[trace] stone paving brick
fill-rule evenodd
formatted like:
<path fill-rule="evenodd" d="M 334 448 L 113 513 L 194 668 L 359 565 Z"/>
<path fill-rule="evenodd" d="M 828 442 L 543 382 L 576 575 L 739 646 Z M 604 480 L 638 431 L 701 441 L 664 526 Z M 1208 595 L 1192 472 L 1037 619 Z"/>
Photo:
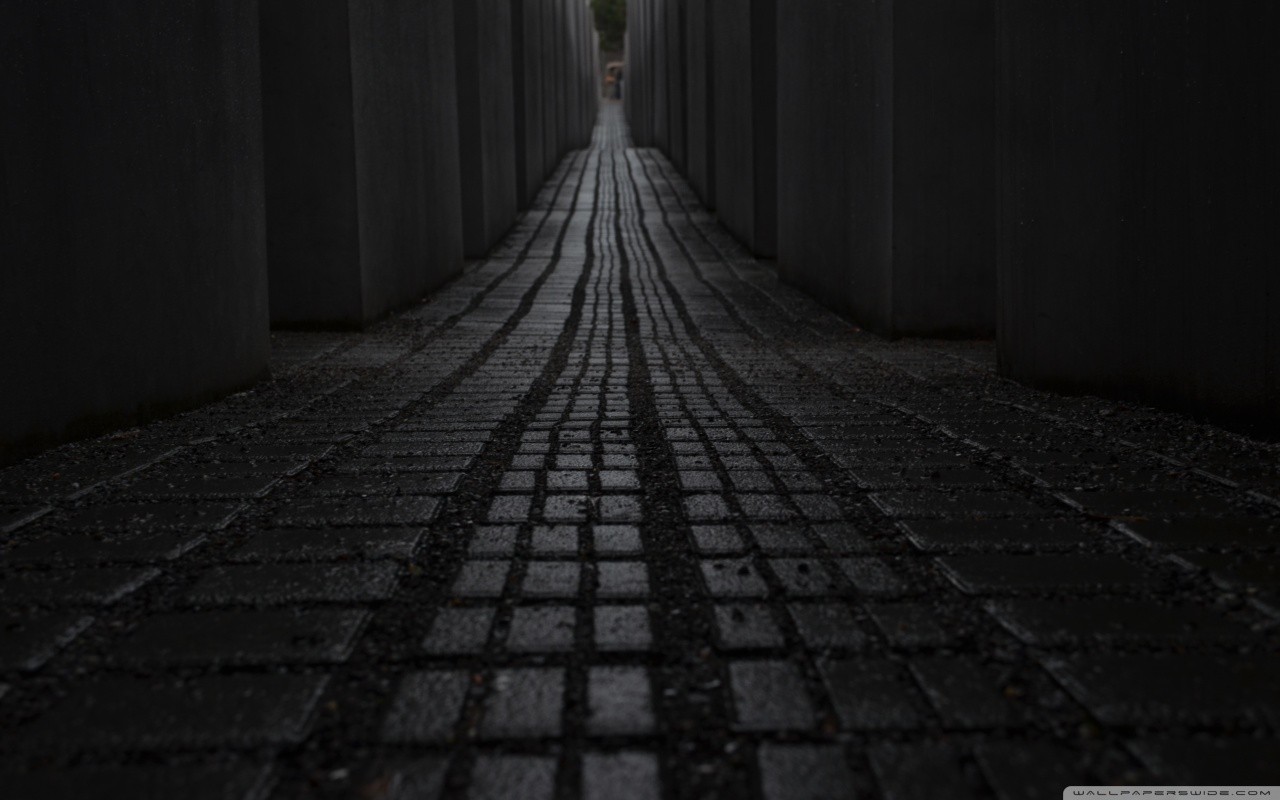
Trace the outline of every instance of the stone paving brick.
<path fill-rule="evenodd" d="M 619 557 L 636 556 L 643 553 L 643 547 L 639 528 L 634 525 L 595 525 L 592 530 L 595 553 L 600 557 Z"/>
<path fill-rule="evenodd" d="M 1009 492 L 985 492 L 947 493 L 931 491 L 911 492 L 883 492 L 870 495 L 871 500 L 888 515 L 902 518 L 965 517 L 1044 516 L 1047 511 L 1020 495 Z"/>
<path fill-rule="evenodd" d="M 938 563 L 950 579 L 963 591 L 973 594 L 1031 591 L 1071 590 L 1076 591 L 1130 591 L 1160 586 L 1159 577 L 1117 556 L 1100 555 L 974 555 L 942 558 Z"/>
<path fill-rule="evenodd" d="M 557 766 L 557 759 L 549 757 L 510 755 L 481 755 L 476 760 L 468 793 L 469 800 L 508 800 L 512 798 L 527 798 L 531 800 L 550 800 L 554 797 Z"/>
<path fill-rule="evenodd" d="M 1080 757 L 1065 747 L 1053 743 L 1020 741 L 1015 743 L 1001 742 L 980 743 L 975 749 L 975 756 L 999 800 L 1061 800 L 1065 787 L 1096 784 L 1103 779 L 1080 764 Z M 1117 782 L 1107 779 L 1108 785 Z"/>
<path fill-rule="evenodd" d="M 1121 529 L 1140 542 L 1153 546 L 1171 549 L 1206 548 L 1230 548 L 1234 549 L 1271 548 L 1280 545 L 1280 523 L 1264 519 L 1229 519 L 1173 518 L 1159 519 L 1127 520 L 1120 524 Z"/>
<path fill-rule="evenodd" d="M 834 648 L 862 648 L 867 642 L 866 634 L 861 631 L 851 611 L 846 606 L 831 604 L 792 604 L 788 608 L 798 630 L 806 645 L 812 650 L 824 650 Z"/>
<path fill-rule="evenodd" d="M 649 595 L 649 584 L 648 569 L 643 562 L 603 562 L 596 566 L 596 596 L 603 599 L 644 598 Z"/>
<path fill-rule="evenodd" d="M 280 511 L 273 519 L 273 525 L 285 527 L 331 526 L 336 527 L 422 526 L 433 521 L 440 507 L 440 501 L 433 497 L 400 497 L 378 498 L 361 497 L 329 502 L 298 502 Z"/>
<path fill-rule="evenodd" d="M 153 499 L 243 499 L 264 497 L 279 480 L 276 475 L 175 475 L 142 479 L 129 486 L 129 495 Z"/>
<path fill-rule="evenodd" d="M 926 552 L 944 552 L 974 550 L 1040 550 L 1071 549 L 1087 544 L 1095 537 L 1081 526 L 1061 520 L 1036 520 L 989 519 L 980 521 L 966 520 L 913 520 L 903 523 L 908 536 L 917 547 Z"/>
<path fill-rule="evenodd" d="M 498 491 L 520 493 L 530 493 L 534 491 L 536 484 L 537 473 L 533 471 L 509 471 L 504 474 L 498 487 Z"/>
<path fill-rule="evenodd" d="M 216 567 L 208 570 L 184 596 L 187 603 L 207 605 L 278 603 L 291 603 L 313 601 L 355 602 L 380 600 L 389 597 L 395 590 L 401 570 L 398 564 L 373 562 L 348 564 L 283 564 L 231 566 Z"/>
<path fill-rule="evenodd" d="M 507 650 L 514 652 L 543 653 L 570 651 L 574 644 L 575 610 L 567 606 L 541 607 L 523 607 L 515 609 L 506 643 Z"/>
<path fill-rule="evenodd" d="M 430 495 L 445 495 L 455 492 L 462 479 L 462 472 L 433 472 L 429 473 L 413 473 L 391 476 L 371 476 L 365 477 L 344 475 L 321 479 L 309 487 L 308 493 L 315 496 L 370 495 L 400 495 L 407 496 Z"/>
<path fill-rule="evenodd" d="M 368 612 L 355 610 L 255 610 L 251 611 L 218 611 L 165 614 L 149 617 L 116 648 L 112 658 L 126 665 L 238 665 L 342 662 L 349 656 L 356 638 L 369 618 Z"/>
<path fill-rule="evenodd" d="M 19 614 L 10 611 L 0 614 L 0 671 L 20 670 L 33 671 L 38 669 L 61 649 L 68 644 L 93 623 L 93 617 L 72 613 Z"/>
<path fill-rule="evenodd" d="M 953 645 L 963 634 L 953 625 L 947 625 L 936 609 L 928 605 L 908 603 L 878 604 L 869 608 L 870 616 L 889 641 L 893 647 L 907 649 L 943 647 Z"/>
<path fill-rule="evenodd" d="M 335 472 L 349 474 L 391 474 L 429 472 L 456 472 L 468 470 L 474 463 L 474 457 L 466 456 L 425 456 L 417 458 L 382 459 L 376 458 L 356 458 L 338 462 L 334 465 Z"/>
<path fill-rule="evenodd" d="M 364 784 L 372 792 L 381 792 L 387 800 L 413 800 L 417 798 L 439 798 L 443 792 L 448 766 L 448 760 L 438 757 L 426 757 L 392 770 L 383 770 Z"/>
<path fill-rule="evenodd" d="M 823 564 L 815 559 L 771 559 L 768 563 L 770 568 L 782 585 L 784 593 L 792 597 L 829 597 L 840 592 L 840 585 Z"/>
<path fill-rule="evenodd" d="M 323 530 L 308 529 L 260 531 L 252 535 L 249 541 L 232 552 L 228 559 L 243 562 L 278 561 L 333 561 L 355 559 L 409 559 L 423 536 L 423 530 L 414 528 L 346 528 Z"/>
<path fill-rule="evenodd" d="M 0 507 L 0 533 L 10 533 L 40 518 L 52 510 L 50 506 L 44 505 L 22 507 L 18 506 L 12 507 Z"/>
<path fill-rule="evenodd" d="M 945 725 L 958 728 L 987 728 L 1019 725 L 1026 719 L 1026 707 L 1015 702 L 1019 688 L 1014 676 L 1005 674 L 1000 668 L 985 665 L 970 657 L 939 656 L 925 659 L 916 659 L 910 662 L 910 668 Z"/>
<path fill-rule="evenodd" d="M 853 774 L 841 749 L 833 745 L 793 745 L 765 744 L 760 747 L 758 756 L 763 796 L 767 800 L 852 800 L 856 797 Z"/>
<path fill-rule="evenodd" d="M 1128 747 L 1162 784 L 1235 785 L 1246 779 L 1259 785 L 1280 784 L 1280 759 L 1275 758 L 1280 751 L 1280 739 L 1235 737 L 1224 738 L 1203 735 L 1196 738 L 1151 738 L 1132 742 Z"/>
<path fill-rule="evenodd" d="M 637 472 L 633 470 L 621 470 L 605 469 L 598 473 L 601 488 L 606 491 L 638 491 L 641 487 Z"/>
<path fill-rule="evenodd" d="M 1183 654 L 1171 656 L 1135 655 L 1103 655 L 1049 660 L 1045 665 L 1089 711 L 1106 724 L 1125 725 L 1221 724 L 1247 722 L 1274 726 L 1280 718 L 1280 687 L 1273 679 L 1280 664 L 1273 654 L 1219 656 L 1204 654 Z"/>
<path fill-rule="evenodd" d="M 890 598 L 899 597 L 909 593 L 911 589 L 902 579 L 898 577 L 890 566 L 879 559 L 867 558 L 856 558 L 852 559 L 842 559 L 838 562 L 840 570 L 860 594 L 870 597 L 881 598 Z"/>
<path fill-rule="evenodd" d="M 524 596 L 530 598 L 575 598 L 579 595 L 582 567 L 578 562 L 555 561 L 553 562 L 531 562 L 528 566 L 522 586 Z"/>
<path fill-rule="evenodd" d="M 769 593 L 768 588 L 752 561 L 745 559 L 704 561 L 700 565 L 703 578 L 710 594 L 716 597 L 766 597 Z"/>
<path fill-rule="evenodd" d="M 657 760 L 651 753 L 624 751 L 616 753 L 589 753 L 583 756 L 582 775 L 582 797 L 586 800 L 657 800 L 661 797 L 660 774 Z"/>
<path fill-rule="evenodd" d="M 595 667 L 590 670 L 588 684 L 589 710 L 587 728 L 590 733 L 598 735 L 643 735 L 653 732 L 654 722 L 649 681 L 645 670 L 640 667 Z"/>
<path fill-rule="evenodd" d="M 244 509 L 244 505 L 236 503 L 136 503 L 84 507 L 68 515 L 62 524 L 71 529 L 88 530 L 126 530 L 135 531 L 169 529 L 212 531 L 224 529 Z"/>
<path fill-rule="evenodd" d="M 14 547 L 5 554 L 6 559 L 12 563 L 67 564 L 83 565 L 117 563 L 147 563 L 177 559 L 207 540 L 206 533 L 171 533 L 106 536 L 89 534 L 61 534 L 47 535 L 34 541 Z"/>
<path fill-rule="evenodd" d="M 495 598 L 501 596 L 507 583 L 510 566 L 509 562 L 483 560 L 464 563 L 451 589 L 451 594 L 456 597 L 465 598 Z"/>
<path fill-rule="evenodd" d="M 383 740 L 393 742 L 443 743 L 452 739 L 453 730 L 458 721 L 471 682 L 467 673 L 452 671 L 428 671 L 407 675 L 401 682 L 391 707 L 382 725 L 381 736 Z"/>
<path fill-rule="evenodd" d="M 735 726 L 738 730 L 753 731 L 809 730 L 815 727 L 815 712 L 801 673 L 793 663 L 785 661 L 736 661 L 729 664 L 735 711 Z"/>
<path fill-rule="evenodd" d="M 1082 509 L 1094 514 L 1109 516 L 1146 516 L 1157 511 L 1162 515 L 1179 515 L 1202 516 L 1231 515 L 1240 512 L 1240 507 L 1224 498 L 1206 495 L 1197 495 L 1180 491 L 1124 491 L 1068 492 L 1063 494 L 1064 499 Z"/>
<path fill-rule="evenodd" d="M 834 555 L 858 554 L 872 552 L 873 546 L 856 528 L 847 524 L 818 524 L 813 527 L 814 532 Z"/>
<path fill-rule="evenodd" d="M 483 738 L 495 739 L 558 736 L 562 729 L 562 711 L 564 703 L 564 670 L 557 668 L 518 668 L 498 671 L 492 679 L 479 732 Z"/>
<path fill-rule="evenodd" d="M 822 522 L 841 520 L 844 516 L 840 506 L 834 498 L 824 495 L 799 493 L 792 496 L 792 501 L 798 508 L 802 516 L 811 521 Z"/>
<path fill-rule="evenodd" d="M 549 522 L 560 522 L 579 523 L 587 521 L 591 513 L 592 505 L 592 499 L 585 495 L 551 495 L 546 498 L 542 514 L 543 518 Z"/>
<path fill-rule="evenodd" d="M 717 495 L 702 494 L 686 497 L 683 501 L 685 512 L 688 519 L 695 522 L 701 522 L 705 521 L 714 522 L 725 520 L 732 516 L 728 505 L 723 498 Z"/>
<path fill-rule="evenodd" d="M 82 687 L 23 730 L 24 741 L 49 748 L 88 747 L 103 749 L 173 749 L 223 747 L 249 747 L 300 742 L 305 736 L 326 678 L 314 676 L 246 675 L 204 677 L 181 681 L 119 677 L 105 678 Z"/>
<path fill-rule="evenodd" d="M 308 461 L 321 458 L 332 450 L 332 445 L 320 443 L 310 444 L 295 444 L 272 442 L 261 442 L 257 443 L 229 444 L 212 447 L 201 451 L 200 456 L 212 461 L 257 461 L 302 460 Z"/>
<path fill-rule="evenodd" d="M 621 606 L 597 606 L 594 610 L 595 647 L 602 652 L 623 652 L 644 651 L 650 649 L 652 638 L 648 610 L 645 606 L 631 605 Z"/>
<path fill-rule="evenodd" d="M 0 578 L 0 601 L 9 607 L 31 604 L 56 606 L 82 604 L 109 605 L 144 586 L 161 573 L 156 569 L 100 568 L 77 568 L 54 571 L 29 571 L 12 573 Z"/>
<path fill-rule="evenodd" d="M 44 800 L 81 800 L 92 797 L 109 798 L 185 798 L 189 800 L 256 800 L 264 796 L 272 781 L 270 768 L 249 764 L 187 765 L 177 766 L 146 766 L 78 767 L 70 770 L 9 774 L 0 774 L 7 796 L 18 798 L 40 798 Z"/>
<path fill-rule="evenodd" d="M 761 550 L 770 555 L 783 555 L 799 553 L 811 553 L 814 549 L 813 544 L 800 528 L 793 526 L 761 525 L 753 525 L 750 529 L 752 537 Z"/>
<path fill-rule="evenodd" d="M 547 487 L 549 491 L 586 491 L 589 487 L 588 472 L 579 470 L 554 470 L 547 473 L 546 478 Z"/>
<path fill-rule="evenodd" d="M 920 726 L 927 718 L 926 704 L 900 664 L 882 659 L 858 659 L 828 660 L 820 662 L 819 669 L 836 708 L 843 728 L 850 731 L 865 730 L 907 729 Z"/>
<path fill-rule="evenodd" d="M 525 495 L 516 495 L 512 496 L 496 496 L 489 507 L 486 519 L 490 522 L 520 522 L 529 518 L 532 505 L 532 497 Z"/>
<path fill-rule="evenodd" d="M 927 743 L 923 744 L 879 744 L 870 749 L 868 756 L 874 773 L 886 800 L 932 800 L 940 796 L 962 800 L 974 800 L 987 795 L 974 787 L 965 772 L 957 749 L 949 745 Z"/>
<path fill-rule="evenodd" d="M 770 494 L 745 494 L 736 496 L 737 501 L 742 510 L 743 516 L 749 520 L 784 521 L 793 519 L 796 515 L 779 496 Z"/>
<path fill-rule="evenodd" d="M 533 555 L 540 557 L 568 557 L 577 556 L 579 549 L 579 535 L 576 527 L 568 525 L 558 525 L 554 526 L 538 526 L 532 531 L 530 544 Z"/>
<path fill-rule="evenodd" d="M 470 544 L 469 553 L 472 557 L 509 557 L 515 554 L 516 543 L 519 530 L 518 526 L 487 526 L 477 528 Z"/>
<path fill-rule="evenodd" d="M 1180 562 L 1193 568 L 1206 571 L 1214 584 L 1223 589 L 1249 591 L 1264 590 L 1271 594 L 1280 588 L 1280 557 L 1269 555 L 1191 554 L 1177 557 Z"/>
<path fill-rule="evenodd" d="M 737 530 L 730 526 L 694 526 L 691 530 L 695 546 L 699 553 L 706 555 L 733 555 L 740 554 L 746 551 L 746 546 Z"/>
<path fill-rule="evenodd" d="M 1066 646 L 1099 643 L 1140 643 L 1173 646 L 1192 644 L 1225 644 L 1247 640 L 1253 635 L 1247 627 L 1212 610 L 1196 606 L 1171 606 L 1144 600 L 1092 600 L 1073 598 L 1068 600 L 1052 601 L 1023 599 L 989 604 L 988 610 L 1009 631 L 1027 643 L 1040 646 Z"/>
<path fill-rule="evenodd" d="M 433 621 L 430 632 L 423 644 L 423 650 L 433 655 L 477 655 L 482 653 L 489 638 L 496 611 L 491 608 L 457 608 L 447 607 L 440 610 Z"/>

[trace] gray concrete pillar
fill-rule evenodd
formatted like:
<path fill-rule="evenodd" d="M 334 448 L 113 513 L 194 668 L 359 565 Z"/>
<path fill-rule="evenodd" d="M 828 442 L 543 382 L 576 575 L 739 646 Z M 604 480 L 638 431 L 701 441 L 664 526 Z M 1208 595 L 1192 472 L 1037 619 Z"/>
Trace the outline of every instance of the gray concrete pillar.
<path fill-rule="evenodd" d="M 861 0 L 849 3 L 812 3 L 801 13 L 779 8 L 778 93 L 778 258 L 781 275 L 872 330 L 887 335 L 990 335 L 995 323 L 995 195 L 994 14 L 992 0 L 952 0 L 931 4 Z"/>
<path fill-rule="evenodd" d="M 1134 398 L 1280 428 L 1280 273 L 1276 266 L 1278 106 L 1274 41 L 1280 11 L 1268 0 L 1216 3 L 1203 0 L 1047 4 L 1025 0 L 1001 0 L 998 37 L 1005 60 L 1000 81 L 999 290 L 999 356 L 1001 373 L 1040 386 Z"/>
<path fill-rule="evenodd" d="M 652 35 L 650 50 L 652 106 L 651 114 L 652 134 L 652 144 L 664 152 L 669 152 L 671 137 L 669 82 L 669 60 L 667 56 L 667 18 L 670 4 L 664 0 L 655 0 L 651 5 L 652 10 L 650 20 Z"/>
<path fill-rule="evenodd" d="M 637 146 L 644 147 L 652 146 L 654 142 L 653 91 L 653 58 L 654 36 L 652 21 L 655 0 L 630 0 L 628 6 L 629 24 L 626 82 L 624 89 L 629 92 L 630 132 L 633 143 Z"/>
<path fill-rule="evenodd" d="M 548 55 L 544 47 L 545 5 L 541 0 L 510 0 L 513 30 L 513 80 L 516 153 L 517 196 L 521 209 L 531 205 L 547 175 L 546 156 L 544 144 L 545 126 L 543 118 L 545 107 L 543 70 Z"/>
<path fill-rule="evenodd" d="M 714 142 L 717 213 L 722 223 L 758 256 L 771 257 L 776 253 L 777 227 L 777 31 L 778 19 L 776 0 L 713 0 L 715 19 L 713 81 L 715 123 Z M 810 17 L 786 7 L 781 17 Z"/>
<path fill-rule="evenodd" d="M 279 326 L 359 327 L 397 307 L 410 303 L 457 272 L 461 265 L 461 230 L 451 0 L 263 0 L 261 7 L 264 127 L 266 140 L 268 237 L 272 323 Z"/>
<path fill-rule="evenodd" d="M 712 0 L 688 0 L 685 20 L 687 116 L 686 174 L 691 185 L 707 208 L 715 209 L 715 113 L 713 41 L 714 19 Z"/>
<path fill-rule="evenodd" d="M 458 62 L 457 77 L 459 135 L 461 152 L 464 249 L 468 258 L 482 258 L 511 227 L 517 213 L 516 144 L 515 136 L 511 7 L 508 0 L 459 0 L 455 6 Z"/>
<path fill-rule="evenodd" d="M 186 3 L 9 0 L 0 5 L 0 162 L 5 200 L 0 252 L 0 463 L 44 446 L 184 408 L 252 383 L 266 371 L 269 347 L 259 80 L 258 9 L 256 0 L 214 0 Z"/>
<path fill-rule="evenodd" d="M 687 172 L 687 89 L 688 71 L 686 59 L 685 30 L 686 0 L 666 0 L 663 58 L 667 65 L 667 145 L 665 151 L 674 166 L 682 172 Z"/>

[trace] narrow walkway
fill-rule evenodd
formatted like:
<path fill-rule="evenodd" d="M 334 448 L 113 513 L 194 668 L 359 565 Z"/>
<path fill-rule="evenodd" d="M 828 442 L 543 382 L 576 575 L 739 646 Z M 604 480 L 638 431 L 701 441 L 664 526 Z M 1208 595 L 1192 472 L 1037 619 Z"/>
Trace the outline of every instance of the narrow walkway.
<path fill-rule="evenodd" d="M 0 473 L 3 635 L 0 639 L 0 794 L 14 798 L 163 797 L 556 798 L 1057 798 L 1068 783 L 1168 781 L 1279 782 L 1280 664 L 1277 653 L 1280 491 L 1277 450 L 1170 414 L 1035 392 L 995 378 L 989 344 L 890 343 L 859 332 L 787 287 L 736 247 L 658 153 L 628 148 L 620 113 L 608 106 L 591 149 L 568 158 L 502 248 L 429 301 L 363 334 L 279 334 L 273 382 L 176 419 L 50 452 Z"/>

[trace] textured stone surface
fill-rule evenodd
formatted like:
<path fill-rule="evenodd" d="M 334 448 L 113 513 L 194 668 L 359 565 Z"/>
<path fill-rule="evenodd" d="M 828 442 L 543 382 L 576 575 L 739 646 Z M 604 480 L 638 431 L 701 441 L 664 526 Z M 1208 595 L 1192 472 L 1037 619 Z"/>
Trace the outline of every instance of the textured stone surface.
<path fill-rule="evenodd" d="M 1265 780 L 1276 751 L 1274 533 L 1280 513 L 1266 487 L 1277 449 L 1172 415 L 1032 391 L 995 378 L 989 344 L 888 342 L 848 328 L 749 258 L 654 151 L 628 148 L 616 106 L 609 107 L 591 148 L 562 162 L 520 225 L 492 253 L 424 304 L 362 333 L 277 333 L 274 383 L 130 434 L 51 451 L 0 473 L 0 508 L 10 509 L 0 562 L 0 775 L 58 798 L 86 785 L 159 787 L 159 794 L 245 798 L 499 796 L 618 798 L 801 797 L 933 798 L 1019 798 L 1059 793 L 1067 780 Z M 220 477 L 271 476 L 266 483 L 223 483 Z M 1106 507 L 1075 502 L 1105 490 Z M 1178 462 L 1176 484 L 1155 481 Z"/>

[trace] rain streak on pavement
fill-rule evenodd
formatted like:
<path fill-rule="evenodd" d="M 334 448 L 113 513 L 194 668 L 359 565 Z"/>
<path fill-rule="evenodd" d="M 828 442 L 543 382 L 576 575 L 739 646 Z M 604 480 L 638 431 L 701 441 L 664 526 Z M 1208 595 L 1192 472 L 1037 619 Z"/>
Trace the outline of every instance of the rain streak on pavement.
<path fill-rule="evenodd" d="M 365 798 L 887 798 L 1057 798 L 1069 782 L 1278 782 L 1280 555 L 1278 450 L 1182 417 L 1099 400 L 1048 395 L 996 378 L 990 343 L 887 342 L 855 329 L 791 289 L 738 248 L 656 151 L 629 148 L 618 107 L 606 107 L 591 149 L 569 156 L 501 248 L 427 301 L 360 334 L 277 333 L 271 381 L 248 393 L 138 429 L 59 448 L 1 472 L 0 792 L 8 797 Z"/>

